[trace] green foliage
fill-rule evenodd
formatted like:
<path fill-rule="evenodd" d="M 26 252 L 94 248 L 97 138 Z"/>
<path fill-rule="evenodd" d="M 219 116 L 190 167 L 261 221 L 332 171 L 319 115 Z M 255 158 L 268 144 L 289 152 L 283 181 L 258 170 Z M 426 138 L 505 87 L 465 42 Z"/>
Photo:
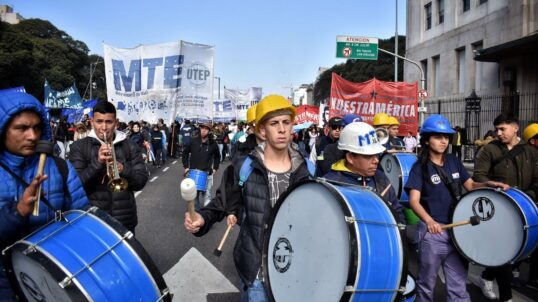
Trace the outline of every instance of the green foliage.
<path fill-rule="evenodd" d="M 63 90 L 75 83 L 82 95 L 89 83 L 89 68 L 90 62 L 95 62 L 98 56 L 94 55 L 88 56 L 89 50 L 85 43 L 74 39 L 63 31 L 58 29 L 48 21 L 39 19 L 27 19 L 14 26 L 0 21 L 0 89 L 20 86 L 24 86 L 27 92 L 43 101 L 43 86 L 46 79 L 54 90 Z M 106 90 L 104 81 L 93 95 L 102 98 L 106 98 Z M 101 63 L 97 70 L 101 69 L 104 79 L 104 67 Z"/>
<path fill-rule="evenodd" d="M 317 105 L 323 100 L 328 99 L 330 95 L 331 81 L 333 72 L 351 82 L 363 82 L 375 78 L 385 81 L 394 81 L 394 56 L 379 52 L 377 61 L 360 60 L 350 59 L 344 63 L 335 65 L 321 74 L 318 78 L 314 86 L 314 100 Z M 379 41 L 379 47 L 394 53 L 394 37 Z M 398 54 L 401 55 L 405 53 L 405 36 L 399 36 L 398 45 Z M 399 59 L 398 64 L 398 80 L 403 81 L 403 60 Z"/>

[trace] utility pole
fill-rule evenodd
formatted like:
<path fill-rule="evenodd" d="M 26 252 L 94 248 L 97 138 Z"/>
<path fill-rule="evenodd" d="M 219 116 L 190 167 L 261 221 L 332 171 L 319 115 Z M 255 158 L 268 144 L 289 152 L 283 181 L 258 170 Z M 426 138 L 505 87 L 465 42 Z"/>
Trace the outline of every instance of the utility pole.
<path fill-rule="evenodd" d="M 398 32 L 398 0 L 395 0 L 396 8 L 396 16 L 395 21 L 396 19 L 395 32 L 395 55 L 398 55 L 398 39 L 399 41 Z M 398 57 L 395 57 L 395 65 L 394 78 L 394 82 L 397 82 L 398 80 Z"/>
<path fill-rule="evenodd" d="M 290 93 L 289 97 L 291 101 L 292 105 L 293 104 L 294 98 L 294 90 L 293 85 L 294 84 L 290 83 L 290 86 L 282 86 L 282 88 L 288 88 L 290 89 Z"/>

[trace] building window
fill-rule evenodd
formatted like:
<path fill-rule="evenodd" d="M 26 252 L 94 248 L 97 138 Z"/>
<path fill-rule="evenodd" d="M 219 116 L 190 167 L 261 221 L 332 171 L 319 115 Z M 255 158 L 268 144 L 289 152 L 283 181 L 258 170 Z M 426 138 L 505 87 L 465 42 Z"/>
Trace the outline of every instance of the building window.
<path fill-rule="evenodd" d="M 440 24 L 444 23 L 444 0 L 437 0 L 438 16 L 438 23 Z"/>
<path fill-rule="evenodd" d="M 470 0 L 462 0 L 462 11 L 465 12 L 470 10 Z"/>
<path fill-rule="evenodd" d="M 457 71 L 458 87 L 458 93 L 465 93 L 466 74 L 466 63 L 465 52 L 465 48 L 461 48 L 463 49 L 456 50 Z"/>
<path fill-rule="evenodd" d="M 426 30 L 429 30 L 432 26 L 432 6 L 431 2 L 424 6 L 425 12 L 425 20 Z"/>
<path fill-rule="evenodd" d="M 440 82 L 441 66 L 440 68 L 440 58 L 441 57 L 437 56 L 432 58 L 433 74 L 433 91 L 432 91 L 434 96 L 439 96 L 441 95 L 440 90 L 441 87 Z"/>
<path fill-rule="evenodd" d="M 420 61 L 422 69 L 423 69 L 425 82 L 424 83 L 424 89 L 428 90 L 428 63 L 427 59 Z"/>

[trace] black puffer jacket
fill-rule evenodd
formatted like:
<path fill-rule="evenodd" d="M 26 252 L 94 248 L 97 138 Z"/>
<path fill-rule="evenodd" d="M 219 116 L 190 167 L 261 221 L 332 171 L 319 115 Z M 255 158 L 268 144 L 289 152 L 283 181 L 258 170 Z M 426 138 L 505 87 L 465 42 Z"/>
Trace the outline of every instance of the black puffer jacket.
<path fill-rule="evenodd" d="M 106 165 L 98 162 L 98 153 L 101 143 L 96 137 L 93 131 L 87 137 L 72 143 L 69 159 L 72 164 L 75 168 L 83 184 L 91 204 L 103 210 L 115 218 L 130 230 L 134 230 L 137 224 L 137 214 L 135 198 L 133 192 L 141 190 L 145 185 L 148 179 L 149 175 L 139 149 L 134 143 L 126 138 L 125 134 L 117 131 L 114 143 L 117 161 L 123 164 L 124 168 L 120 175 L 128 181 L 128 189 L 122 192 L 114 193 L 110 192 L 107 187 L 108 177 L 104 178 L 107 172 Z"/>
<path fill-rule="evenodd" d="M 204 219 L 206 225 L 195 235 L 201 236 L 207 232 L 215 222 L 220 221 L 232 212 L 236 217 L 241 209 L 245 211 L 245 218 L 242 222 L 240 232 L 234 250 L 234 260 L 239 276 L 247 285 L 251 286 L 262 263 L 262 254 L 264 234 L 264 227 L 268 222 L 272 208 L 269 199 L 269 191 L 267 171 L 260 157 L 260 152 L 263 152 L 264 144 L 260 144 L 249 156 L 251 157 L 253 170 L 248 179 L 244 184 L 242 192 L 239 184 L 239 170 L 246 157 L 239 159 L 225 169 L 223 181 L 218 189 L 215 197 L 207 207 L 201 209 L 200 213 Z M 292 170 L 289 187 L 298 182 L 305 180 L 310 177 L 305 161 L 297 150 L 290 148 L 292 160 Z"/>

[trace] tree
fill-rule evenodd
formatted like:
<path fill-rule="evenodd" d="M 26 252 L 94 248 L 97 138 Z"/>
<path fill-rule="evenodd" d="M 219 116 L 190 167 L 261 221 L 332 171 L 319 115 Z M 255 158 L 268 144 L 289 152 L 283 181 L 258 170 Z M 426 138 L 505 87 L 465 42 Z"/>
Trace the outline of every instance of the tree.
<path fill-rule="evenodd" d="M 349 59 L 344 63 L 335 65 L 321 74 L 318 78 L 314 86 L 314 101 L 317 106 L 320 102 L 328 99 L 330 95 L 332 73 L 334 72 L 347 80 L 354 82 L 363 82 L 375 78 L 385 81 L 394 81 L 394 56 L 379 52 L 378 61 L 373 61 Z M 379 39 L 379 48 L 385 49 L 392 52 L 394 51 L 394 36 L 389 39 Z M 398 36 L 398 54 L 401 55 L 405 53 L 405 36 Z M 398 69 L 398 79 L 403 81 L 403 65 L 402 60 L 399 60 Z"/>
<path fill-rule="evenodd" d="M 19 86 L 24 86 L 27 92 L 43 101 L 43 86 L 46 79 L 54 90 L 63 90 L 75 83 L 80 93 L 85 91 L 89 81 L 89 63 L 96 61 L 96 55 L 88 56 L 89 50 L 85 43 L 74 39 L 63 31 L 58 29 L 48 21 L 39 19 L 27 19 L 14 26 L 0 21 L 0 89 Z M 106 98 L 104 83 L 101 89 L 97 88 L 96 95 Z M 105 69 L 101 66 L 102 75 Z"/>

